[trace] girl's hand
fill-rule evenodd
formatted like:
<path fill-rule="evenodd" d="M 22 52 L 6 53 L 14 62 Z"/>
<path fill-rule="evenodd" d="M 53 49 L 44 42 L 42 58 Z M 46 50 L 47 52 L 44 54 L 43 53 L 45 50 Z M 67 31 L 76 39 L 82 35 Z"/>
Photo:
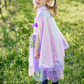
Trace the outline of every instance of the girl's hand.
<path fill-rule="evenodd" d="M 35 58 L 39 59 L 40 57 L 40 56 L 39 52 L 36 52 L 35 50 Z"/>

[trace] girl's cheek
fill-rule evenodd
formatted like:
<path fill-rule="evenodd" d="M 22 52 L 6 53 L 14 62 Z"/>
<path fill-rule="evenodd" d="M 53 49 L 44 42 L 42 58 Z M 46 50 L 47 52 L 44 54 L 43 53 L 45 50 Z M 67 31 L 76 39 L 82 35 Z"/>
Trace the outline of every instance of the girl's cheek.
<path fill-rule="evenodd" d="M 37 0 L 33 0 L 34 5 L 36 1 Z"/>

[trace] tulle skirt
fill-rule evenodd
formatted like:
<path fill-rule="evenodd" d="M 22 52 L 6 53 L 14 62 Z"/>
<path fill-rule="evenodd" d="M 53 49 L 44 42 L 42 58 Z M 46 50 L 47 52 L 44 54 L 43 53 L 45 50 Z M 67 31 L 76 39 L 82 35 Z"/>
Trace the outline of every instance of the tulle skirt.
<path fill-rule="evenodd" d="M 60 78 L 63 79 L 64 79 L 64 73 L 63 75 L 64 67 L 64 59 L 63 62 L 62 62 L 58 65 L 54 65 L 54 67 L 53 68 L 49 68 L 45 67 L 47 68 L 41 68 L 43 67 L 39 68 L 39 59 L 37 59 L 34 57 L 35 53 L 35 49 L 36 39 L 37 35 L 31 35 L 30 40 L 29 53 L 29 60 L 28 58 L 29 62 L 29 66 L 28 71 L 29 69 L 28 73 L 29 71 L 29 76 L 32 76 L 34 80 L 38 82 L 42 82 L 47 79 L 50 80 L 52 81 L 50 82 L 54 82 L 53 83 L 58 81 Z"/>

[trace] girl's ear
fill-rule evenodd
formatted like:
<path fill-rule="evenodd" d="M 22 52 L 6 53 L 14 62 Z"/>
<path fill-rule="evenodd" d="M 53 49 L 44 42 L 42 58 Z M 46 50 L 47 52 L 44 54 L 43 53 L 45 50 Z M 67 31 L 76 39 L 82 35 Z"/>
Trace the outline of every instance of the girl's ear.
<path fill-rule="evenodd" d="M 48 2 L 47 0 L 47 4 L 50 4 L 51 0 L 49 0 Z"/>

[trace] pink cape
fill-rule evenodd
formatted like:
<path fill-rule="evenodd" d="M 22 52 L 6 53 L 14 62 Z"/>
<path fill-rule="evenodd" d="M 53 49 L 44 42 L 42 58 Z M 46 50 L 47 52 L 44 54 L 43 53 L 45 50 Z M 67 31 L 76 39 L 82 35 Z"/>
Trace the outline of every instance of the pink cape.
<path fill-rule="evenodd" d="M 36 19 L 37 22 L 33 25 L 33 27 L 37 27 L 38 29 L 39 36 L 40 42 L 40 48 L 39 50 L 40 58 L 39 60 L 35 58 L 34 57 L 35 52 L 35 48 L 30 48 L 29 58 L 29 66 L 31 66 L 34 70 L 33 78 L 38 82 L 42 82 L 43 81 L 47 79 L 45 78 L 52 80 L 50 81 L 54 82 L 58 81 L 59 78 L 63 78 L 64 62 L 65 53 L 64 50 L 69 48 L 69 46 L 66 40 L 61 32 L 57 26 L 55 21 L 53 17 L 50 14 L 46 6 L 42 6 L 35 11 L 37 11 L 37 15 L 35 19 Z M 35 43 L 36 41 L 36 34 L 35 36 Z M 32 38 L 33 38 L 32 34 L 31 37 Z M 32 63 L 30 61 L 33 60 Z"/>

